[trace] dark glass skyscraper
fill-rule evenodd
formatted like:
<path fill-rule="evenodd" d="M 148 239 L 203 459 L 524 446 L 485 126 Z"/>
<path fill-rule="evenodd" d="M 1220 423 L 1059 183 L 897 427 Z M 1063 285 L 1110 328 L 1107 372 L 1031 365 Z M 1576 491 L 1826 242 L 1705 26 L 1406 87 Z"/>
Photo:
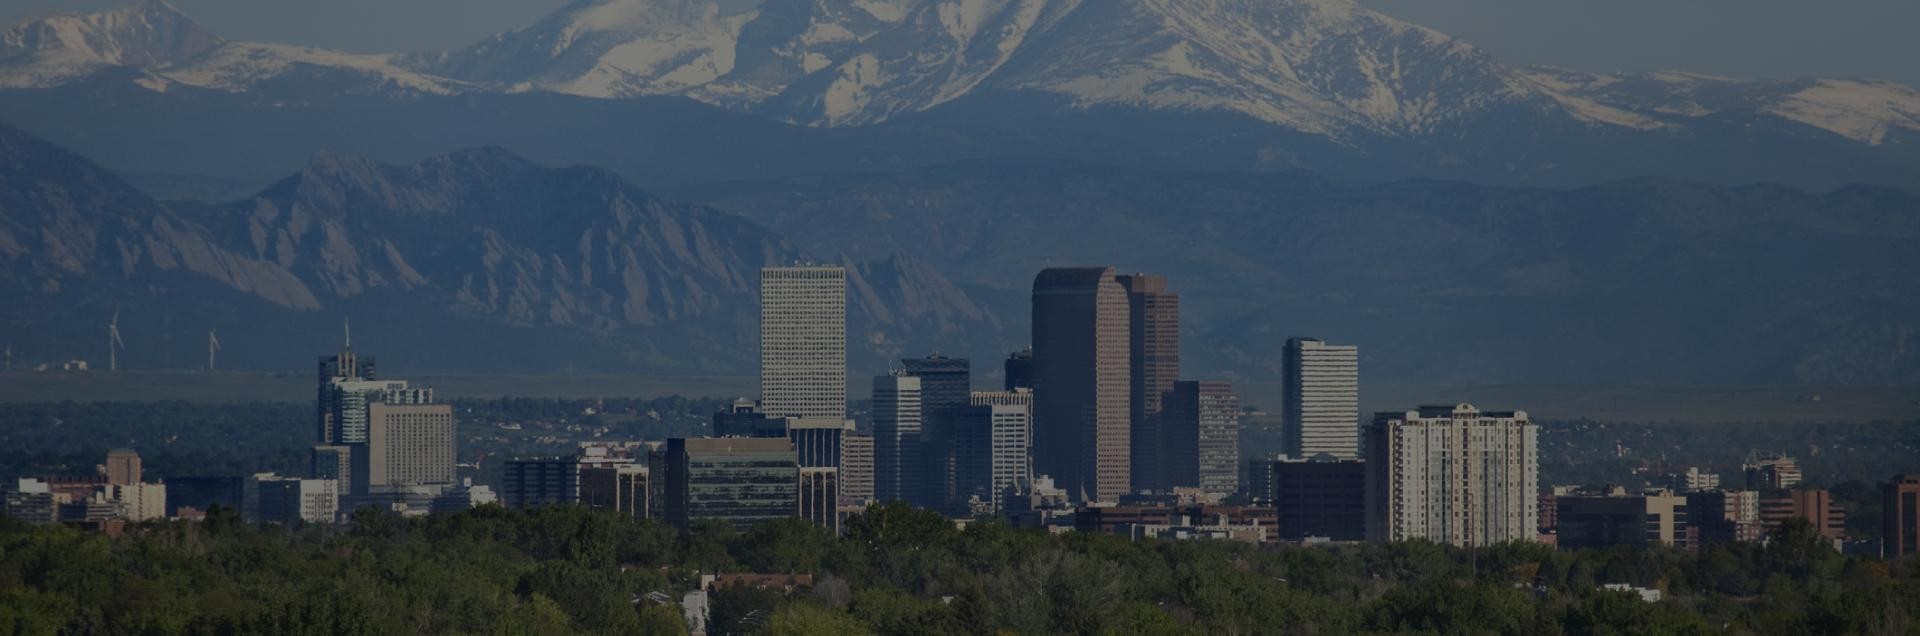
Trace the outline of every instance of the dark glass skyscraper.
<path fill-rule="evenodd" d="M 924 472 L 921 481 L 921 500 L 913 502 L 920 506 L 955 514 L 963 512 L 955 485 L 955 421 L 957 410 L 968 405 L 971 388 L 970 361 L 964 358 L 947 358 L 936 353 L 923 358 L 909 358 L 901 361 L 906 374 L 920 379 L 921 391 L 922 431 L 919 468 Z"/>
<path fill-rule="evenodd" d="M 1126 289 L 1129 307 L 1129 414 L 1131 430 L 1130 464 L 1132 488 L 1136 490 L 1163 490 L 1169 487 L 1161 451 L 1167 443 L 1163 433 L 1162 400 L 1164 394 L 1172 390 L 1180 374 L 1179 325 L 1179 295 L 1169 290 L 1164 276 L 1137 274 L 1116 276 L 1117 281 Z"/>
<path fill-rule="evenodd" d="M 1032 293 L 1035 415 L 1034 459 L 1036 472 L 1049 475 L 1074 498 L 1082 500 L 1114 501 L 1130 487 L 1129 356 L 1129 302 L 1111 267 L 1047 268 L 1036 277 Z"/>
<path fill-rule="evenodd" d="M 1009 391 L 1022 388 L 1029 389 L 1033 388 L 1033 351 L 1030 347 L 1022 351 L 1011 353 L 1004 364 L 1004 390 Z"/>

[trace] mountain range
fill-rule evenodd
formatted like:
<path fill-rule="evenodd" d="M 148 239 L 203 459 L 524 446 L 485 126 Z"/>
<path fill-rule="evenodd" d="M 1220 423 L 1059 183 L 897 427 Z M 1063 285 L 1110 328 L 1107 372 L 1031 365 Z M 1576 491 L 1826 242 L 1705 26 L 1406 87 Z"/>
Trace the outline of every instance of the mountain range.
<path fill-rule="evenodd" d="M 1421 383 L 1920 383 L 1920 198 L 1920 93 L 1891 83 L 1843 79 L 1745 81 L 1677 73 L 1613 75 L 1506 66 L 1465 43 L 1339 0 L 580 0 L 530 25 L 451 52 L 379 56 L 225 39 L 159 0 L 117 10 L 23 21 L 0 32 L 0 319 L 20 360 L 105 359 L 104 325 L 118 312 L 130 366 L 197 367 L 208 328 L 220 334 L 223 366 L 278 369 L 337 346 L 342 322 L 351 316 L 366 347 L 414 369 L 541 372 L 752 373 L 758 268 L 807 260 L 847 266 L 853 373 L 879 373 L 891 359 L 936 351 L 973 357 L 982 373 L 1027 340 L 1027 285 L 1044 266 L 1097 264 L 1167 274 L 1184 297 L 1183 357 L 1192 376 L 1273 379 L 1284 339 L 1309 334 L 1361 346 L 1368 380 Z"/>
<path fill-rule="evenodd" d="M 454 51 L 430 54 L 370 55 L 222 39 L 160 0 L 147 0 L 116 11 L 28 20 L 0 34 L 0 117 L 124 170 L 265 178 L 324 149 L 407 163 L 458 148 L 501 143 L 547 163 L 605 165 L 647 186 L 917 167 L 959 159 L 1036 156 L 1138 167 L 1254 171 L 1306 168 L 1351 182 L 1380 182 L 1409 177 L 1457 178 L 1495 184 L 1581 185 L 1640 176 L 1682 177 L 1725 183 L 1772 181 L 1824 190 L 1858 181 L 1912 187 L 1919 158 L 1920 91 L 1888 82 L 1848 79 L 1744 81 L 1677 73 L 1614 75 L 1507 66 L 1464 42 L 1363 8 L 1351 0 L 914 0 L 581 0 L 527 26 Z M 680 136 L 664 121 L 692 130 L 738 130 L 734 135 Z M 732 160 L 675 162 L 677 154 L 716 155 Z M 501 122 L 517 122 L 524 132 L 498 130 Z"/>
<path fill-rule="evenodd" d="M 598 168 L 545 168 L 498 148 L 469 149 L 403 167 L 338 155 L 317 155 L 304 169 L 243 200 L 219 204 L 161 204 L 91 162 L 14 129 L 0 127 L 0 283 L 9 331 L 35 336 L 14 343 L 14 354 L 26 360 L 104 359 L 103 320 L 118 312 L 129 350 L 121 359 L 140 366 L 197 365 L 201 329 L 217 329 L 231 367 L 279 368 L 337 345 L 342 321 L 357 318 L 380 352 L 419 368 L 499 371 L 646 370 L 665 373 L 732 373 L 753 368 L 759 268 L 767 265 L 832 259 L 849 269 L 852 361 L 862 367 L 955 341 L 1003 350 L 1002 319 L 936 271 L 904 254 L 857 261 L 834 255 L 816 258 L 750 221 L 700 206 L 665 202 Z"/>
<path fill-rule="evenodd" d="M 15 129 L 0 131 L 0 296 L 10 299 L 0 315 L 22 360 L 104 359 L 104 324 L 116 313 L 131 348 L 120 359 L 138 367 L 198 365 L 201 328 L 218 329 L 230 367 L 279 368 L 336 345 L 341 321 L 351 316 L 372 349 L 415 368 L 534 372 L 752 373 L 758 268 L 779 262 L 837 262 L 849 270 L 850 355 L 854 373 L 877 373 L 895 359 L 936 351 L 973 357 L 989 376 L 995 359 L 1026 342 L 1027 284 L 1045 266 L 1098 263 L 1167 274 L 1183 297 L 1183 352 L 1189 374 L 1246 379 L 1275 378 L 1285 338 L 1306 333 L 1361 345 L 1368 378 L 1401 382 L 1881 384 L 1920 382 L 1920 281 L 1920 196 L 1865 185 L 1817 195 L 1776 186 L 1731 187 L 1649 178 L 1568 191 L 1418 181 L 1352 188 L 1303 172 L 1268 175 L 1168 173 L 1048 161 L 980 160 L 899 173 L 812 177 L 646 191 L 598 167 L 546 168 L 499 148 L 477 148 L 401 166 L 328 153 L 253 195 L 224 203 L 157 202 L 95 164 Z"/>

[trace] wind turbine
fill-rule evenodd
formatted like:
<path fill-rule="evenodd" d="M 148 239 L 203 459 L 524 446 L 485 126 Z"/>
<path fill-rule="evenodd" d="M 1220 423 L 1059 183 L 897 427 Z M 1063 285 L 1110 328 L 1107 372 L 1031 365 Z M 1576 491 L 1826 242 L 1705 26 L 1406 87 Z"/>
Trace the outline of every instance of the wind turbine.
<path fill-rule="evenodd" d="M 109 345 L 109 371 L 117 371 L 117 353 L 124 350 L 124 344 L 117 326 L 117 322 L 119 311 L 117 308 L 108 327 Z"/>
<path fill-rule="evenodd" d="M 221 348 L 214 330 L 210 329 L 208 333 L 208 355 L 207 370 L 211 371 L 215 370 L 215 355 Z"/>

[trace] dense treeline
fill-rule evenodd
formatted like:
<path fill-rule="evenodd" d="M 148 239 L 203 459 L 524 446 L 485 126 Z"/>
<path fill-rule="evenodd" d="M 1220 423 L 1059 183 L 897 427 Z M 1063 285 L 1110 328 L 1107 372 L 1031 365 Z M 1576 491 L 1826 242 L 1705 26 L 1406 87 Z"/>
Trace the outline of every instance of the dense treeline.
<path fill-rule="evenodd" d="M 1920 634 L 1920 564 L 1911 559 L 1888 563 L 1842 557 L 1825 548 L 1805 523 L 1785 526 L 1765 545 L 1717 546 L 1697 553 L 1668 549 L 1621 549 L 1568 553 L 1521 543 L 1471 551 L 1421 543 L 1303 548 L 1215 542 L 1134 542 L 1103 534 L 1050 535 L 986 522 L 960 531 L 936 515 L 900 506 L 877 507 L 851 519 L 843 539 L 798 520 L 765 524 L 741 535 L 714 526 L 683 537 L 660 525 L 572 507 L 525 512 L 489 506 L 464 514 L 415 520 L 362 510 L 349 528 L 249 528 L 223 510 L 206 521 L 142 524 L 118 540 L 63 527 L 27 527 L 0 520 L 0 633 L 677 633 L 684 629 L 678 609 L 652 599 L 681 597 L 706 572 L 814 573 L 816 584 L 791 593 L 738 587 L 717 590 L 711 598 L 714 633 L 827 634 L 949 634 L 1038 633 L 1207 634 L 1399 632 L 1565 634 L 1809 633 Z M 1668 599 L 1650 603 L 1631 593 L 1600 589 L 1607 582 L 1663 589 Z"/>

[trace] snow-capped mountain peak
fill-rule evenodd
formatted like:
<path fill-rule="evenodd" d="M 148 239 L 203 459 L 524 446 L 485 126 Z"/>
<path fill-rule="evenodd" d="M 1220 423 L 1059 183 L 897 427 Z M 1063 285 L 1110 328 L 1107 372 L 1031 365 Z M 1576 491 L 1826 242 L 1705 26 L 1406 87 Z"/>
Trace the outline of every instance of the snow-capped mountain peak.
<path fill-rule="evenodd" d="M 91 14 L 65 14 L 19 22 L 0 32 L 0 87 L 21 88 L 59 84 L 107 67 L 155 68 L 190 59 L 223 44 L 225 40 L 205 29 L 163 0 L 145 0 L 122 8 Z"/>

